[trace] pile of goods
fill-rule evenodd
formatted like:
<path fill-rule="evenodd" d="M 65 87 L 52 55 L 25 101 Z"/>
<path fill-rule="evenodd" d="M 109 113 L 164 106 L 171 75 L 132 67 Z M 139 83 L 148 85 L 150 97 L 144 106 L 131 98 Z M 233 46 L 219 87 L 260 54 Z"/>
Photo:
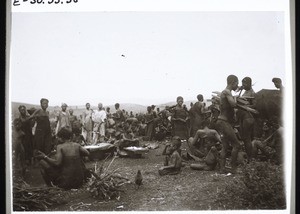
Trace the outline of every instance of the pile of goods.
<path fill-rule="evenodd" d="M 63 204 L 67 203 L 63 198 L 64 191 L 61 189 L 57 187 L 31 187 L 26 183 L 24 181 L 21 183 L 15 183 L 13 187 L 13 210 L 16 211 L 45 211 L 50 210 L 51 205 Z"/>
<path fill-rule="evenodd" d="M 121 176 L 121 175 L 115 172 L 119 169 L 117 169 L 111 172 L 108 172 L 109 167 L 113 161 L 115 157 L 114 157 L 109 165 L 105 170 L 102 164 L 99 168 L 96 162 L 95 166 L 94 171 L 90 171 L 92 172 L 92 176 L 89 180 L 87 184 L 87 189 L 94 198 L 97 198 L 103 200 L 120 199 L 120 193 L 125 191 L 120 188 L 125 184 L 130 183 L 132 183 L 126 178 Z"/>

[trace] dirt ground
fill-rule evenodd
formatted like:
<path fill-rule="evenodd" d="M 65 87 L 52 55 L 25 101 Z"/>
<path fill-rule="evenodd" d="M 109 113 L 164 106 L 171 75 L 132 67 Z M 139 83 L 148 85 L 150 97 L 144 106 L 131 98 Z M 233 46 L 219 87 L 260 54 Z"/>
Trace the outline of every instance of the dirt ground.
<path fill-rule="evenodd" d="M 166 142 L 159 142 L 159 148 L 150 150 L 141 158 L 123 158 L 117 157 L 110 166 L 110 170 L 118 169 L 118 173 L 124 177 L 128 178 L 133 182 L 123 186 L 124 193 L 122 193 L 119 200 L 102 201 L 91 197 L 90 193 L 86 190 L 86 186 L 68 191 L 66 199 L 67 204 L 58 205 L 51 208 L 51 211 L 169 211 L 176 210 L 180 211 L 187 210 L 224 210 L 226 207 L 215 202 L 216 196 L 224 187 L 225 182 L 231 179 L 237 179 L 238 175 L 225 175 L 219 174 L 215 171 L 198 171 L 190 169 L 189 164 L 196 162 L 189 160 L 183 168 L 181 174 L 175 175 L 159 176 L 158 169 L 163 166 L 164 158 L 162 151 Z M 45 185 L 39 171 L 39 167 L 30 167 L 26 174 L 25 181 L 32 186 L 41 186 Z M 134 178 L 138 169 L 141 170 L 143 177 L 143 184 L 138 190 L 134 183 Z M 97 160 L 86 162 L 87 168 L 93 168 Z M 112 158 L 106 160 L 106 166 L 111 162 Z M 104 159 L 97 162 L 102 164 Z M 187 145 L 183 144 L 183 151 Z M 148 142 L 142 142 L 143 145 Z"/>

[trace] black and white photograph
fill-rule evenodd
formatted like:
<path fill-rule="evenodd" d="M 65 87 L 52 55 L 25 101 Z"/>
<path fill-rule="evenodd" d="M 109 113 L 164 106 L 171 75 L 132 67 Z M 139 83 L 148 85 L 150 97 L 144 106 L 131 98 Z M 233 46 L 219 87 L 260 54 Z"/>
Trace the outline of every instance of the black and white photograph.
<path fill-rule="evenodd" d="M 228 10 L 201 10 L 197 5 L 194 10 L 116 10 L 102 9 L 90 11 L 12 12 L 10 30 L 8 86 L 8 125 L 7 158 L 10 206 L 12 212 L 23 211 L 67 212 L 130 211 L 229 211 L 276 213 L 290 213 L 291 189 L 291 173 L 293 142 L 292 72 L 291 63 L 290 22 L 287 9 L 277 10 Z M 80 4 L 80 1 L 56 0 L 62 4 Z M 19 0 L 19 8 L 26 2 Z M 55 1 L 44 1 L 46 6 Z"/>

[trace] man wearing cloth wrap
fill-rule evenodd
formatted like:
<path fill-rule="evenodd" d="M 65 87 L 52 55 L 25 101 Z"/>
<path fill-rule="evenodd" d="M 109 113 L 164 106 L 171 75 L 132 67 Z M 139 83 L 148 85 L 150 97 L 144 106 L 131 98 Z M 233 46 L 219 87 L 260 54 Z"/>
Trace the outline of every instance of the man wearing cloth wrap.
<path fill-rule="evenodd" d="M 253 139 L 254 126 L 255 120 L 252 114 L 249 112 L 243 109 L 238 109 L 237 113 L 236 113 L 239 123 L 240 127 L 240 131 L 241 137 L 244 143 L 246 152 L 247 153 L 248 161 L 251 160 L 252 156 L 252 145 L 251 143 Z M 253 89 L 252 88 L 252 81 L 250 77 L 245 77 L 242 81 L 242 87 L 245 91 L 242 97 L 249 97 L 253 98 L 255 97 L 255 93 Z M 253 108 L 255 107 L 255 100 L 251 98 L 251 104 L 246 106 Z"/>

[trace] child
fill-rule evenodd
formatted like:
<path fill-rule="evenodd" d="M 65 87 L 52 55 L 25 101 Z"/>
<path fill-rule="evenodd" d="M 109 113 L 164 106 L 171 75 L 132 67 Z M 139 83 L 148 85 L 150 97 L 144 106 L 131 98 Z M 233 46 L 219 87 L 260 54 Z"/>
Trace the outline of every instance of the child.
<path fill-rule="evenodd" d="M 174 175 L 180 173 L 182 165 L 182 161 L 179 152 L 180 152 L 181 142 L 180 138 L 176 136 L 175 135 L 172 139 L 171 145 L 166 148 L 166 154 L 171 156 L 169 157 L 171 158 L 167 158 L 167 160 L 165 164 L 167 166 L 162 167 L 159 169 L 159 173 L 161 176 L 166 175 Z"/>

